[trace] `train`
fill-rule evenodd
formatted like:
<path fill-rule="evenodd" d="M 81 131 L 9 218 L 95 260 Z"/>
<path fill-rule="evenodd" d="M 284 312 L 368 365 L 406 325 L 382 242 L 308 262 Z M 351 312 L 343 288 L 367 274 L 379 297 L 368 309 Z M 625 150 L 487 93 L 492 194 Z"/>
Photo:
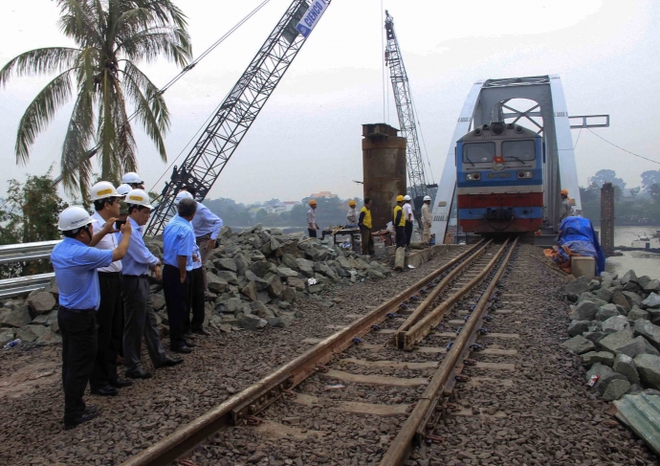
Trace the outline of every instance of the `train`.
<path fill-rule="evenodd" d="M 542 137 L 534 131 L 515 124 L 499 122 L 478 126 L 458 140 L 455 148 L 457 173 L 457 206 L 458 224 L 464 233 L 471 235 L 491 236 L 517 234 L 532 236 L 538 231 L 543 221 L 544 200 L 543 189 L 543 174 L 544 154 Z"/>

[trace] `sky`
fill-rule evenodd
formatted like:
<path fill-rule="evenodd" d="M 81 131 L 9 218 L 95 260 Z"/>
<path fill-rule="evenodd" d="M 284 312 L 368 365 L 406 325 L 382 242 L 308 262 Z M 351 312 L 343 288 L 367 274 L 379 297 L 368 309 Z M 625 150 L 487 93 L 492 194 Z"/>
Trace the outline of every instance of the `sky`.
<path fill-rule="evenodd" d="M 658 161 L 658 130 L 653 126 L 658 117 L 660 61 L 655 58 L 660 46 L 660 3 L 652 0 L 538 0 L 533 2 L 476 0 L 333 0 L 329 7 L 216 182 L 208 198 L 224 197 L 247 203 L 277 198 L 283 201 L 298 200 L 325 189 L 345 198 L 362 196 L 362 180 L 361 124 L 383 122 L 399 127 L 388 72 L 383 65 L 385 8 L 393 17 L 417 112 L 428 181 L 439 181 L 457 117 L 474 82 L 482 79 L 556 74 L 561 77 L 570 115 L 609 114 L 612 126 L 591 131 L 629 151 Z M 163 163 L 151 143 L 137 128 L 139 172 L 149 188 L 159 192 L 171 172 L 170 163 L 180 164 L 205 124 L 248 65 L 292 0 L 273 0 L 164 94 L 173 120 L 166 142 L 169 160 Z M 14 151 L 16 127 L 27 105 L 52 77 L 22 77 L 12 79 L 0 91 L 0 159 L 4 168 L 0 176 L 0 194 L 6 191 L 9 179 L 24 180 L 27 174 L 42 175 L 52 163 L 55 175 L 71 106 L 65 106 L 35 142 L 28 165 L 16 166 Z M 73 45 L 58 31 L 58 8 L 53 0 L 22 0 L 5 7 L 0 18 L 0 65 L 33 48 Z M 613 169 L 631 187 L 640 185 L 640 172 L 660 169 L 660 165 L 637 158 L 605 142 L 588 130 L 572 130 L 580 184 L 586 187 L 589 177 L 602 168 Z M 263 0 L 178 0 L 188 18 L 194 56 L 198 56 L 258 5 Z M 161 87 L 179 72 L 175 65 L 162 61 L 141 66 L 155 84 Z"/>

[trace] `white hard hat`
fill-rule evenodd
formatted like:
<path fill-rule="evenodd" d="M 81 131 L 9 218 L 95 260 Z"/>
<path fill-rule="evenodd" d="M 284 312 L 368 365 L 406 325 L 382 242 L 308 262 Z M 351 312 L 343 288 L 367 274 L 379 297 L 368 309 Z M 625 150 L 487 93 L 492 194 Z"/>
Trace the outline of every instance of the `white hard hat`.
<path fill-rule="evenodd" d="M 193 199 L 193 197 L 191 193 L 187 191 L 180 191 L 176 196 L 174 202 L 174 203 L 177 207 L 181 200 L 186 199 Z"/>
<path fill-rule="evenodd" d="M 133 189 L 130 185 L 126 184 L 120 184 L 122 185 L 118 186 L 116 190 L 119 195 L 121 196 L 125 196 Z"/>
<path fill-rule="evenodd" d="M 131 184 L 139 184 L 143 183 L 143 181 L 139 175 L 135 172 L 127 172 L 122 178 L 122 183 Z"/>
<path fill-rule="evenodd" d="M 408 195 L 405 195 L 404 198 L 405 201 L 410 201 L 411 199 L 412 198 Z"/>
<path fill-rule="evenodd" d="M 153 209 L 153 207 L 150 203 L 149 195 L 143 190 L 139 189 L 134 189 L 128 192 L 126 196 L 125 201 L 128 205 L 136 205 L 146 207 Z"/>
<path fill-rule="evenodd" d="M 90 191 L 91 195 L 91 200 L 94 201 L 107 198 L 118 197 L 122 197 L 115 188 L 112 183 L 105 181 L 100 181 L 92 186 Z"/>
<path fill-rule="evenodd" d="M 70 206 L 60 213 L 58 220 L 58 229 L 61 231 L 68 231 L 75 230 L 97 221 L 91 217 L 87 211 L 82 206 Z"/>
<path fill-rule="evenodd" d="M 423 201 L 431 201 L 431 197 L 427 195 L 425 197 L 424 195 Z"/>

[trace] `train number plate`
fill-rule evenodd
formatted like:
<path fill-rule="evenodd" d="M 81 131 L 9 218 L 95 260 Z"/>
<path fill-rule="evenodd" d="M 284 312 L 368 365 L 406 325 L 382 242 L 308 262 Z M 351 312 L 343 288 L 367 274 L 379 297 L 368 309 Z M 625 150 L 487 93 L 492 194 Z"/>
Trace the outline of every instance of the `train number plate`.
<path fill-rule="evenodd" d="M 512 176 L 511 173 L 505 172 L 493 172 L 486 174 L 487 179 L 488 178 L 509 178 Z"/>

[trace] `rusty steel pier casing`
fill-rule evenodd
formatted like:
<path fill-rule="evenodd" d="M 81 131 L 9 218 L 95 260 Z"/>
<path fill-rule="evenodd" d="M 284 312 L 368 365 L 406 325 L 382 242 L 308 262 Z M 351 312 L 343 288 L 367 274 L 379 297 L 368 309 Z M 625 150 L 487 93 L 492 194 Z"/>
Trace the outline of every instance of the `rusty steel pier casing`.
<path fill-rule="evenodd" d="M 392 211 L 396 202 L 396 196 L 400 194 L 404 196 L 407 192 L 406 149 L 407 138 L 397 136 L 398 130 L 384 123 L 377 124 L 364 124 L 362 135 L 363 167 L 364 197 L 370 197 L 373 201 L 371 210 L 373 230 L 379 230 L 385 228 L 387 223 L 392 220 Z"/>

